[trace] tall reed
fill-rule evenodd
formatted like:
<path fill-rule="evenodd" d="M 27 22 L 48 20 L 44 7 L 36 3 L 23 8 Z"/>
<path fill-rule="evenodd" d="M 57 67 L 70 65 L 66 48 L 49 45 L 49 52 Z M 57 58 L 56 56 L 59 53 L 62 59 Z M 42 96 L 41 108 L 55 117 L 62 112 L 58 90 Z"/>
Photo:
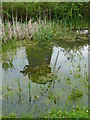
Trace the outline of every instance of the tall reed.
<path fill-rule="evenodd" d="M 2 31 L 3 41 L 6 42 L 9 40 L 20 39 L 20 40 L 25 39 L 33 39 L 31 38 L 38 40 L 48 40 L 54 38 L 55 40 L 56 36 L 59 37 L 63 37 L 64 32 L 61 32 L 61 30 L 67 31 L 67 29 L 65 26 L 64 28 L 62 27 L 60 22 L 59 21 L 57 22 L 51 20 L 51 11 L 49 10 L 47 10 L 47 15 L 44 11 L 44 17 L 45 18 L 41 19 L 41 12 L 39 12 L 38 20 L 35 22 L 34 23 L 31 17 L 30 18 L 30 19 L 27 23 L 27 8 L 26 11 L 26 22 L 23 22 L 22 19 L 22 14 L 21 17 L 21 22 L 18 22 L 17 19 L 18 19 L 17 10 L 16 11 L 16 18 L 13 17 L 13 5 L 12 8 L 12 24 L 11 22 L 6 20 L 5 23 L 2 24 Z M 49 13 L 49 17 L 48 15 Z"/>

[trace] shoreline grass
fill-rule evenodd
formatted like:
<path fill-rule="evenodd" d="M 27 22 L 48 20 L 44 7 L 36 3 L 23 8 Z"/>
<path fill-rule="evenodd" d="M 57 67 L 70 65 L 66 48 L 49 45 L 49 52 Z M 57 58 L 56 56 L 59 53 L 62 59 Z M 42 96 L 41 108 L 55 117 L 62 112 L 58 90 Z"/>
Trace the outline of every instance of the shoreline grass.
<path fill-rule="evenodd" d="M 88 40 L 87 35 L 88 31 L 87 30 L 85 34 L 84 32 L 86 31 L 81 30 L 80 32 L 80 29 L 76 30 L 75 30 L 72 28 L 66 27 L 68 26 L 63 26 L 63 23 L 59 22 L 55 23 L 57 22 L 51 21 L 46 21 L 46 24 L 45 21 L 40 21 L 40 23 L 37 22 L 37 21 L 33 23 L 31 19 L 31 17 L 29 21 L 26 25 L 26 23 L 21 23 L 17 22 L 16 25 L 14 20 L 13 22 L 13 26 L 9 21 L 5 23 L 7 24 L 5 26 L 3 23 L 2 32 L 2 36 L 3 36 L 2 40 L 2 44 L 6 44 L 9 41 L 18 40 L 16 39 L 21 40 L 27 39 L 31 41 L 35 40 L 39 41 L 43 42 L 41 41 L 46 41 L 54 39 L 55 40 L 61 40 L 70 42 L 81 41 L 86 41 Z"/>
<path fill-rule="evenodd" d="M 31 114 L 21 114 L 20 119 L 25 118 L 60 118 L 58 119 L 63 118 L 79 118 L 77 119 L 83 118 L 81 119 L 87 118 L 88 120 L 88 109 L 84 108 L 85 109 L 76 108 L 76 110 L 74 110 L 74 109 L 68 112 L 66 111 L 57 110 L 53 109 L 50 111 L 44 114 L 42 114 L 40 113 L 39 115 L 35 116 Z M 14 113 L 9 114 L 11 115 L 5 115 L 1 117 L 3 118 L 18 118 L 18 116 Z"/>

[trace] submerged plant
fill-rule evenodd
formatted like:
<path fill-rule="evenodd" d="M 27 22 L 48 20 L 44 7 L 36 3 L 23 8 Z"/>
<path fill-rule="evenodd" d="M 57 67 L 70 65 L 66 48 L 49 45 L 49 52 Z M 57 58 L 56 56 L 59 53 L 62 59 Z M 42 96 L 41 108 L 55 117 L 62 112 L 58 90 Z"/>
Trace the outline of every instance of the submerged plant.
<path fill-rule="evenodd" d="M 68 98 L 71 100 L 76 100 L 82 98 L 83 94 L 83 91 L 82 91 L 77 88 L 73 88 L 75 89 L 72 89 L 71 93 Z"/>

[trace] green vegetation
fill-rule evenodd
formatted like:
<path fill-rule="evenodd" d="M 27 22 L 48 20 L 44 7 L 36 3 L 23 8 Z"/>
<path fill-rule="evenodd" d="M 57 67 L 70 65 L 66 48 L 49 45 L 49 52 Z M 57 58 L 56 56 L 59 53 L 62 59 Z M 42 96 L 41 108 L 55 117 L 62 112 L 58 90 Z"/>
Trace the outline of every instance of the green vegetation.
<path fill-rule="evenodd" d="M 74 100 L 75 100 L 82 97 L 83 93 L 82 91 L 77 89 L 73 89 L 71 92 L 71 96 L 70 94 L 69 99 Z"/>
<path fill-rule="evenodd" d="M 76 108 L 76 110 L 72 110 L 69 112 L 65 111 L 63 112 L 59 110 L 58 112 L 54 109 L 50 112 L 49 113 L 49 117 L 56 118 L 88 118 L 88 110 L 86 109 L 81 110 L 80 108 Z"/>
<path fill-rule="evenodd" d="M 62 39 L 70 41 L 80 41 L 87 40 L 88 38 L 86 34 L 80 33 L 80 29 L 88 29 L 88 7 L 87 3 L 75 3 L 69 2 L 71 3 L 27 3 L 3 3 L 3 21 L 2 30 L 3 36 L 2 41 L 5 43 L 10 40 L 15 39 L 30 39 L 43 41 L 44 40 L 52 40 L 50 39 L 60 40 Z M 78 29 L 78 32 L 75 31 Z M 83 12 L 82 10 L 83 8 Z"/>
<path fill-rule="evenodd" d="M 87 41 L 88 39 L 88 38 L 87 34 L 76 32 L 75 30 L 71 30 L 69 27 L 65 26 L 62 26 L 64 25 L 60 22 L 57 22 L 57 23 L 53 21 L 54 22 L 47 21 L 46 23 L 42 21 L 39 24 L 38 22 L 32 23 L 31 20 L 28 22 L 29 23 L 25 25 L 25 23 L 16 23 L 16 26 L 14 22 L 12 26 L 11 26 L 9 22 L 6 23 L 6 28 L 4 24 L 3 26 L 3 37 L 2 41 L 4 45 L 5 44 L 9 41 L 15 40 L 13 41 L 15 41 L 19 39 L 20 40 L 26 39 L 30 39 L 30 41 L 35 40 L 42 42 L 43 41 L 48 41 L 54 40 L 58 41 L 57 40 L 60 42 L 61 41 L 65 41 L 66 43 L 66 41 L 70 42 L 81 41 Z"/>
<path fill-rule="evenodd" d="M 82 3 L 78 2 L 74 3 L 73 2 L 61 3 L 42 3 L 44 2 L 39 3 L 35 2 L 36 3 L 11 3 L 3 3 L 2 34 L 2 42 L 0 42 L 0 53 L 2 53 L 2 67 L 4 76 L 3 79 L 4 80 L 3 87 L 3 118 L 17 118 L 19 114 L 21 118 L 35 118 L 33 117 L 42 118 L 88 118 L 88 109 L 87 104 L 88 92 L 87 87 L 88 89 L 88 81 L 87 62 L 86 64 L 87 57 L 86 48 L 87 50 L 88 36 L 88 30 L 87 32 L 88 24 L 88 3 Z M 18 110 L 20 106 L 20 110 L 17 114 L 17 108 Z M 16 105 L 13 112 L 12 109 Z M 8 106 L 7 104 L 8 99 Z M 0 58 L 1 61 L 1 55 Z"/>
<path fill-rule="evenodd" d="M 53 92 L 55 85 L 57 82 L 61 84 L 63 82 L 67 86 L 72 86 L 71 90 L 68 94 L 65 104 L 66 104 L 66 109 L 67 109 L 68 104 L 72 104 L 72 102 L 76 102 L 76 106 L 77 104 L 78 108 L 71 108 L 70 112 L 66 110 L 67 111 L 62 111 L 61 109 L 57 109 L 53 108 L 52 110 L 48 110 L 48 108 L 46 108 L 47 113 L 45 114 L 43 113 L 37 114 L 37 117 L 41 117 L 48 118 L 46 117 L 52 118 L 50 117 L 54 118 L 58 117 L 59 118 L 82 118 L 88 118 L 88 113 L 86 108 L 82 109 L 79 105 L 80 100 L 82 99 L 85 93 L 83 92 L 86 91 L 87 93 L 87 88 L 88 84 L 86 68 L 87 68 L 86 63 L 83 70 L 84 72 L 82 76 L 82 69 L 80 64 L 77 64 L 77 67 L 73 65 L 72 70 L 71 68 L 69 72 L 71 76 L 73 76 L 75 83 L 73 84 L 72 78 L 68 76 L 65 78 L 61 77 L 57 78 L 56 74 L 52 74 L 50 71 L 50 67 L 48 62 L 46 62 L 46 64 L 44 59 L 47 55 L 51 56 L 51 48 L 52 48 L 54 44 L 59 45 L 57 40 L 55 44 L 55 40 L 45 41 L 41 42 L 36 40 L 32 41 L 25 40 L 21 41 L 20 40 L 16 40 L 16 41 L 10 41 L 9 40 L 7 44 L 2 46 L 3 50 L 3 68 L 8 70 L 8 68 L 12 68 L 12 66 L 10 66 L 13 61 L 10 60 L 10 57 L 8 60 L 6 54 L 10 52 L 10 56 L 11 55 L 11 51 L 13 48 L 13 53 L 15 52 L 16 55 L 17 48 L 24 47 L 25 47 L 28 61 L 29 65 L 25 65 L 25 66 L 21 72 L 24 76 L 27 76 L 28 75 L 29 80 L 27 84 L 27 86 L 29 93 L 29 98 L 30 104 L 32 96 L 34 101 L 38 101 L 40 100 L 40 96 L 41 95 L 43 98 L 45 94 L 49 94 L 47 96 L 49 100 L 50 101 L 51 101 L 55 104 L 57 104 L 61 98 L 60 97 L 59 95 L 54 95 Z M 75 56 L 76 55 L 77 55 L 76 51 L 79 51 L 80 48 L 83 48 L 83 45 L 87 44 L 87 42 L 82 42 L 81 44 L 75 43 L 74 44 L 67 42 L 66 43 L 61 41 L 61 45 L 64 49 L 65 47 L 66 52 L 65 57 L 66 55 L 68 59 L 66 60 L 73 60 Z M 4 96 L 7 100 L 10 97 L 16 96 L 17 99 L 17 96 L 19 100 L 18 101 L 20 104 L 23 100 L 22 95 L 24 93 L 23 88 L 21 84 L 21 80 L 19 79 L 16 80 L 17 85 L 17 89 L 14 90 L 14 88 L 9 86 L 8 84 L 7 88 L 7 92 L 3 95 L 6 95 Z M 40 95 L 37 94 L 36 95 L 33 91 L 33 97 L 31 93 L 32 85 L 31 81 L 32 82 L 36 84 L 40 84 L 40 90 Z M 34 117 L 34 114 L 32 113 L 28 114 L 22 115 L 19 116 L 27 118 L 32 117 L 30 118 Z M 11 117 L 11 118 L 16 117 L 18 116 L 14 113 L 10 114 L 12 115 L 6 116 L 8 115 L 2 117 Z M 6 62 L 7 60 L 8 65 L 5 66 L 4 58 Z M 69 52 L 72 50 L 74 51 L 73 55 Z M 83 57 L 82 54 L 79 56 L 79 53 L 77 57 Z M 46 83 L 48 83 L 48 84 L 45 88 Z M 78 88 L 78 85 L 80 85 L 80 88 Z M 60 94 L 62 94 L 62 91 L 60 91 Z M 64 88 L 63 91 L 65 91 Z M 15 46 L 14 43 L 14 42 L 15 42 Z M 13 47 L 8 47 L 11 46 Z M 69 101 L 70 103 L 67 102 Z M 69 53 L 69 57 L 68 55 Z M 34 65 L 33 63 L 34 61 Z"/>
<path fill-rule="evenodd" d="M 81 109 L 77 107 L 75 111 L 74 109 L 69 112 L 65 111 L 63 112 L 59 110 L 53 109 L 52 110 L 47 113 L 49 114 L 42 114 L 44 115 L 40 114 L 39 115 L 37 118 L 87 118 L 88 120 L 88 109 L 84 108 L 85 109 Z M 17 118 L 16 114 L 12 113 L 11 114 L 7 116 L 3 116 L 3 118 Z M 25 118 L 34 118 L 34 116 L 29 114 L 24 115 L 23 113 L 22 116 L 20 119 Z"/>
<path fill-rule="evenodd" d="M 16 17 L 17 14 L 17 20 L 20 21 L 22 17 L 22 20 L 23 22 L 30 19 L 31 16 L 35 22 L 38 18 L 38 16 L 40 16 L 42 20 L 45 15 L 47 20 L 48 20 L 51 14 L 51 19 L 56 21 L 59 20 L 63 22 L 65 26 L 66 22 L 69 26 L 72 25 L 76 26 L 81 25 L 81 27 L 83 27 L 82 24 L 84 21 L 84 25 L 88 23 L 88 3 L 85 3 L 81 2 L 83 3 L 78 2 L 74 3 L 73 2 L 55 3 L 56 2 L 52 3 L 42 3 L 44 2 L 38 3 L 40 2 L 37 2 L 33 3 L 3 3 L 3 19 L 6 20 L 4 19 L 9 19 L 10 21 L 12 20 L 12 16 Z M 13 14 L 12 12 L 13 9 Z"/>

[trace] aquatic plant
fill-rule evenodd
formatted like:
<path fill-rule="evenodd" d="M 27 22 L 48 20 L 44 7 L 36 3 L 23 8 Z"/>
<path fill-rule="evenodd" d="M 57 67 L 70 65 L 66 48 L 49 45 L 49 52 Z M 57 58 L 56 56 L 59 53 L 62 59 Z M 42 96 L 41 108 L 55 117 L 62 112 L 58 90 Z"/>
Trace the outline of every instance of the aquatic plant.
<path fill-rule="evenodd" d="M 30 84 L 31 77 L 30 75 L 30 79 L 28 83 L 29 91 L 29 103 L 31 103 L 31 95 Z"/>
<path fill-rule="evenodd" d="M 9 87 L 7 84 L 7 90 L 10 91 L 12 90 L 12 87 Z"/>
<path fill-rule="evenodd" d="M 5 23 L 2 23 L 2 37 L 3 35 L 2 39 L 3 43 L 7 43 L 9 40 L 18 39 L 23 40 L 21 39 L 25 39 L 29 38 L 27 39 L 42 40 L 40 41 L 54 39 L 60 39 L 58 40 L 65 38 L 63 39 L 74 41 L 78 39 L 83 40 L 87 40 L 87 38 L 86 34 L 81 34 L 79 35 L 75 30 L 75 32 L 73 31 L 68 30 L 68 27 L 64 26 L 64 28 L 61 23 L 59 22 L 61 21 L 56 22 L 51 20 L 51 13 L 48 15 L 50 15 L 50 19 L 48 19 L 47 21 L 46 16 L 44 13 L 44 17 L 41 21 L 41 17 L 39 14 L 39 21 L 33 22 L 32 18 L 30 17 L 29 21 L 28 22 L 24 22 L 23 24 L 22 19 L 21 17 L 21 22 L 17 22 L 17 11 L 16 14 L 16 22 L 14 17 L 12 17 L 12 23 L 8 20 L 9 21 L 5 20 Z M 78 34 L 78 36 L 81 36 L 81 38 L 77 37 L 79 38 L 76 37 L 77 35 Z M 74 37 L 72 37 L 72 35 L 73 33 Z"/>
<path fill-rule="evenodd" d="M 48 112 L 48 117 L 52 118 L 50 117 L 55 118 L 67 118 L 65 119 L 70 118 L 82 118 L 82 119 L 84 118 L 88 118 L 88 115 L 86 107 L 85 109 L 80 109 L 80 108 L 76 110 L 73 110 L 73 108 L 70 112 L 66 111 L 63 111 L 63 113 L 60 109 L 56 110 L 54 107 L 52 110 Z"/>
<path fill-rule="evenodd" d="M 23 70 L 23 71 L 20 72 L 23 73 L 25 75 L 29 74 L 28 75 L 29 79 L 31 79 L 33 82 L 45 84 L 46 82 L 54 80 L 53 79 L 53 75 L 50 70 L 51 69 L 47 63 L 46 65 L 44 64 L 40 66 L 36 66 L 35 68 L 30 68 L 29 66 L 25 66 Z M 32 76 L 32 80 L 31 78 Z"/>
<path fill-rule="evenodd" d="M 19 92 L 21 92 L 21 88 L 20 81 L 18 78 L 18 84 Z"/>
<path fill-rule="evenodd" d="M 82 97 L 83 95 L 83 91 L 82 91 L 77 88 L 73 88 L 75 89 L 72 89 L 71 93 L 68 98 L 72 100 L 76 100 Z"/>
<path fill-rule="evenodd" d="M 12 61 L 7 61 L 9 62 L 3 62 L 2 64 L 2 68 L 6 69 L 7 70 L 9 68 L 14 68 Z"/>

